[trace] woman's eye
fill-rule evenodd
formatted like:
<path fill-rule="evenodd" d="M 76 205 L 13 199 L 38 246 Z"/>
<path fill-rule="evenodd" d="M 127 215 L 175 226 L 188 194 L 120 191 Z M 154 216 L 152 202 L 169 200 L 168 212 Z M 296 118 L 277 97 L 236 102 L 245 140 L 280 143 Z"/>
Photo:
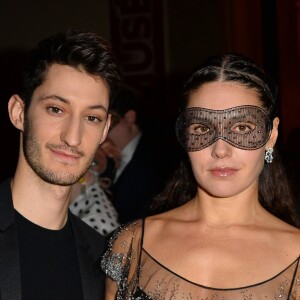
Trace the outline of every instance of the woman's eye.
<path fill-rule="evenodd" d="M 208 126 L 200 124 L 192 124 L 188 129 L 190 133 L 195 134 L 201 135 L 206 134 L 210 131 L 210 128 Z"/>
<path fill-rule="evenodd" d="M 99 117 L 93 116 L 87 116 L 87 120 L 94 123 L 100 123 L 102 121 Z"/>
<path fill-rule="evenodd" d="M 256 126 L 252 123 L 246 123 L 240 122 L 235 124 L 231 127 L 231 131 L 232 131 L 239 134 L 245 134 L 250 132 L 254 130 Z"/>

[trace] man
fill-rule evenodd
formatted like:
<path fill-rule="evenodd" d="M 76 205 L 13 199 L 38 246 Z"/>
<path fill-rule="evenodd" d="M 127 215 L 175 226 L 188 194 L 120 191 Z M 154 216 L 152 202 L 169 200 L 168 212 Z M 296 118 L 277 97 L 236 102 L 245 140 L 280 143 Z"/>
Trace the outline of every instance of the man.
<path fill-rule="evenodd" d="M 112 119 L 107 141 L 101 147 L 103 151 L 110 151 L 107 156 L 111 159 L 115 159 L 115 173 L 111 170 L 103 172 L 100 176 L 107 176 L 107 174 L 114 174 L 113 183 L 111 186 L 112 194 L 112 201 L 118 213 L 120 223 L 125 223 L 132 220 L 145 217 L 149 214 L 149 207 L 154 196 L 159 193 L 163 185 L 171 167 L 171 163 L 170 158 L 166 156 L 162 146 L 143 125 L 141 115 L 139 99 L 133 90 L 127 87 L 122 87 L 119 91 L 115 98 L 111 108 Z M 113 145 L 121 152 L 121 158 L 119 160 L 118 151 L 111 151 Z M 110 141 L 111 147 L 106 147 Z"/>
<path fill-rule="evenodd" d="M 98 146 L 106 137 L 110 123 L 109 104 L 119 80 L 119 74 L 109 46 L 104 40 L 93 33 L 75 30 L 71 30 L 64 33 L 59 33 L 40 42 L 36 49 L 32 51 L 28 64 L 24 71 L 22 95 L 12 95 L 8 104 L 9 115 L 12 123 L 20 132 L 20 146 L 18 163 L 14 176 L 0 185 L 0 279 L 1 299 L 26 299 L 30 300 L 61 299 L 104 299 L 102 278 L 96 267 L 97 261 L 103 249 L 104 241 L 102 236 L 69 212 L 68 208 L 71 186 L 83 176 L 91 164 Z"/>

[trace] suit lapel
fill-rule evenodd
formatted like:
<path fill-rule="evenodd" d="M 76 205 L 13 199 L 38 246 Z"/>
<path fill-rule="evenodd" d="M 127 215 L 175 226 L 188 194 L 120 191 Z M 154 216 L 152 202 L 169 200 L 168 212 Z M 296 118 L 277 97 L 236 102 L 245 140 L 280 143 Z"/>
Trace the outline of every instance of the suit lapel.
<path fill-rule="evenodd" d="M 21 277 L 20 272 L 19 249 L 16 224 L 14 222 L 14 211 L 10 187 L 10 179 L 0 185 L 0 285 L 1 295 L 0 299 L 8 299 L 21 300 Z"/>
<path fill-rule="evenodd" d="M 97 254 L 100 258 L 100 249 L 98 249 L 97 253 L 93 253 L 93 244 L 92 246 L 82 229 L 77 222 L 74 216 L 70 213 L 69 215 L 71 222 L 74 234 L 75 241 L 77 250 L 78 259 L 81 275 L 83 295 L 85 300 L 96 299 L 100 300 L 104 299 L 104 287 L 102 275 L 96 265 L 97 261 L 95 258 Z M 101 299 L 101 291 L 103 295 Z"/>

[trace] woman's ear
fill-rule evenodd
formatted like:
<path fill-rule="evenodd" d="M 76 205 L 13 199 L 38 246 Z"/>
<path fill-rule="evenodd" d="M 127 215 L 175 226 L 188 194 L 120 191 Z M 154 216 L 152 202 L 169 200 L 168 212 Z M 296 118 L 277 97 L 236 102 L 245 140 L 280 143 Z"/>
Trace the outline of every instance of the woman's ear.
<path fill-rule="evenodd" d="M 8 111 L 11 122 L 16 128 L 22 131 L 24 130 L 24 117 L 25 115 L 24 110 L 25 106 L 24 102 L 21 98 L 20 96 L 15 94 L 10 99 L 8 103 Z"/>
<path fill-rule="evenodd" d="M 270 148 L 274 148 L 275 145 L 278 137 L 278 133 L 279 119 L 277 116 L 275 119 L 274 117 L 273 123 L 273 127 L 271 133 L 270 139 L 268 141 L 266 145 L 266 149 Z"/>

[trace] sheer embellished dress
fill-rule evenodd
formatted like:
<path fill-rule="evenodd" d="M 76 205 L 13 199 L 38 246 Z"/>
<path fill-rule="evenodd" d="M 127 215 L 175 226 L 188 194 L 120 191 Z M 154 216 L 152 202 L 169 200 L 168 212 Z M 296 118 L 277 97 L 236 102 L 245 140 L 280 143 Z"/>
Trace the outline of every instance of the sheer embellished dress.
<path fill-rule="evenodd" d="M 249 286 L 228 289 L 224 289 L 209 287 L 194 283 L 173 272 L 164 266 L 147 252 L 143 247 L 144 225 L 144 220 L 139 220 L 124 226 L 119 227 L 109 241 L 108 248 L 102 257 L 101 266 L 106 275 L 116 282 L 118 287 L 117 300 L 160 300 L 164 299 L 181 300 L 270 300 L 300 299 L 298 291 L 300 277 L 299 266 L 299 258 L 294 261 L 277 275 L 265 281 Z"/>

